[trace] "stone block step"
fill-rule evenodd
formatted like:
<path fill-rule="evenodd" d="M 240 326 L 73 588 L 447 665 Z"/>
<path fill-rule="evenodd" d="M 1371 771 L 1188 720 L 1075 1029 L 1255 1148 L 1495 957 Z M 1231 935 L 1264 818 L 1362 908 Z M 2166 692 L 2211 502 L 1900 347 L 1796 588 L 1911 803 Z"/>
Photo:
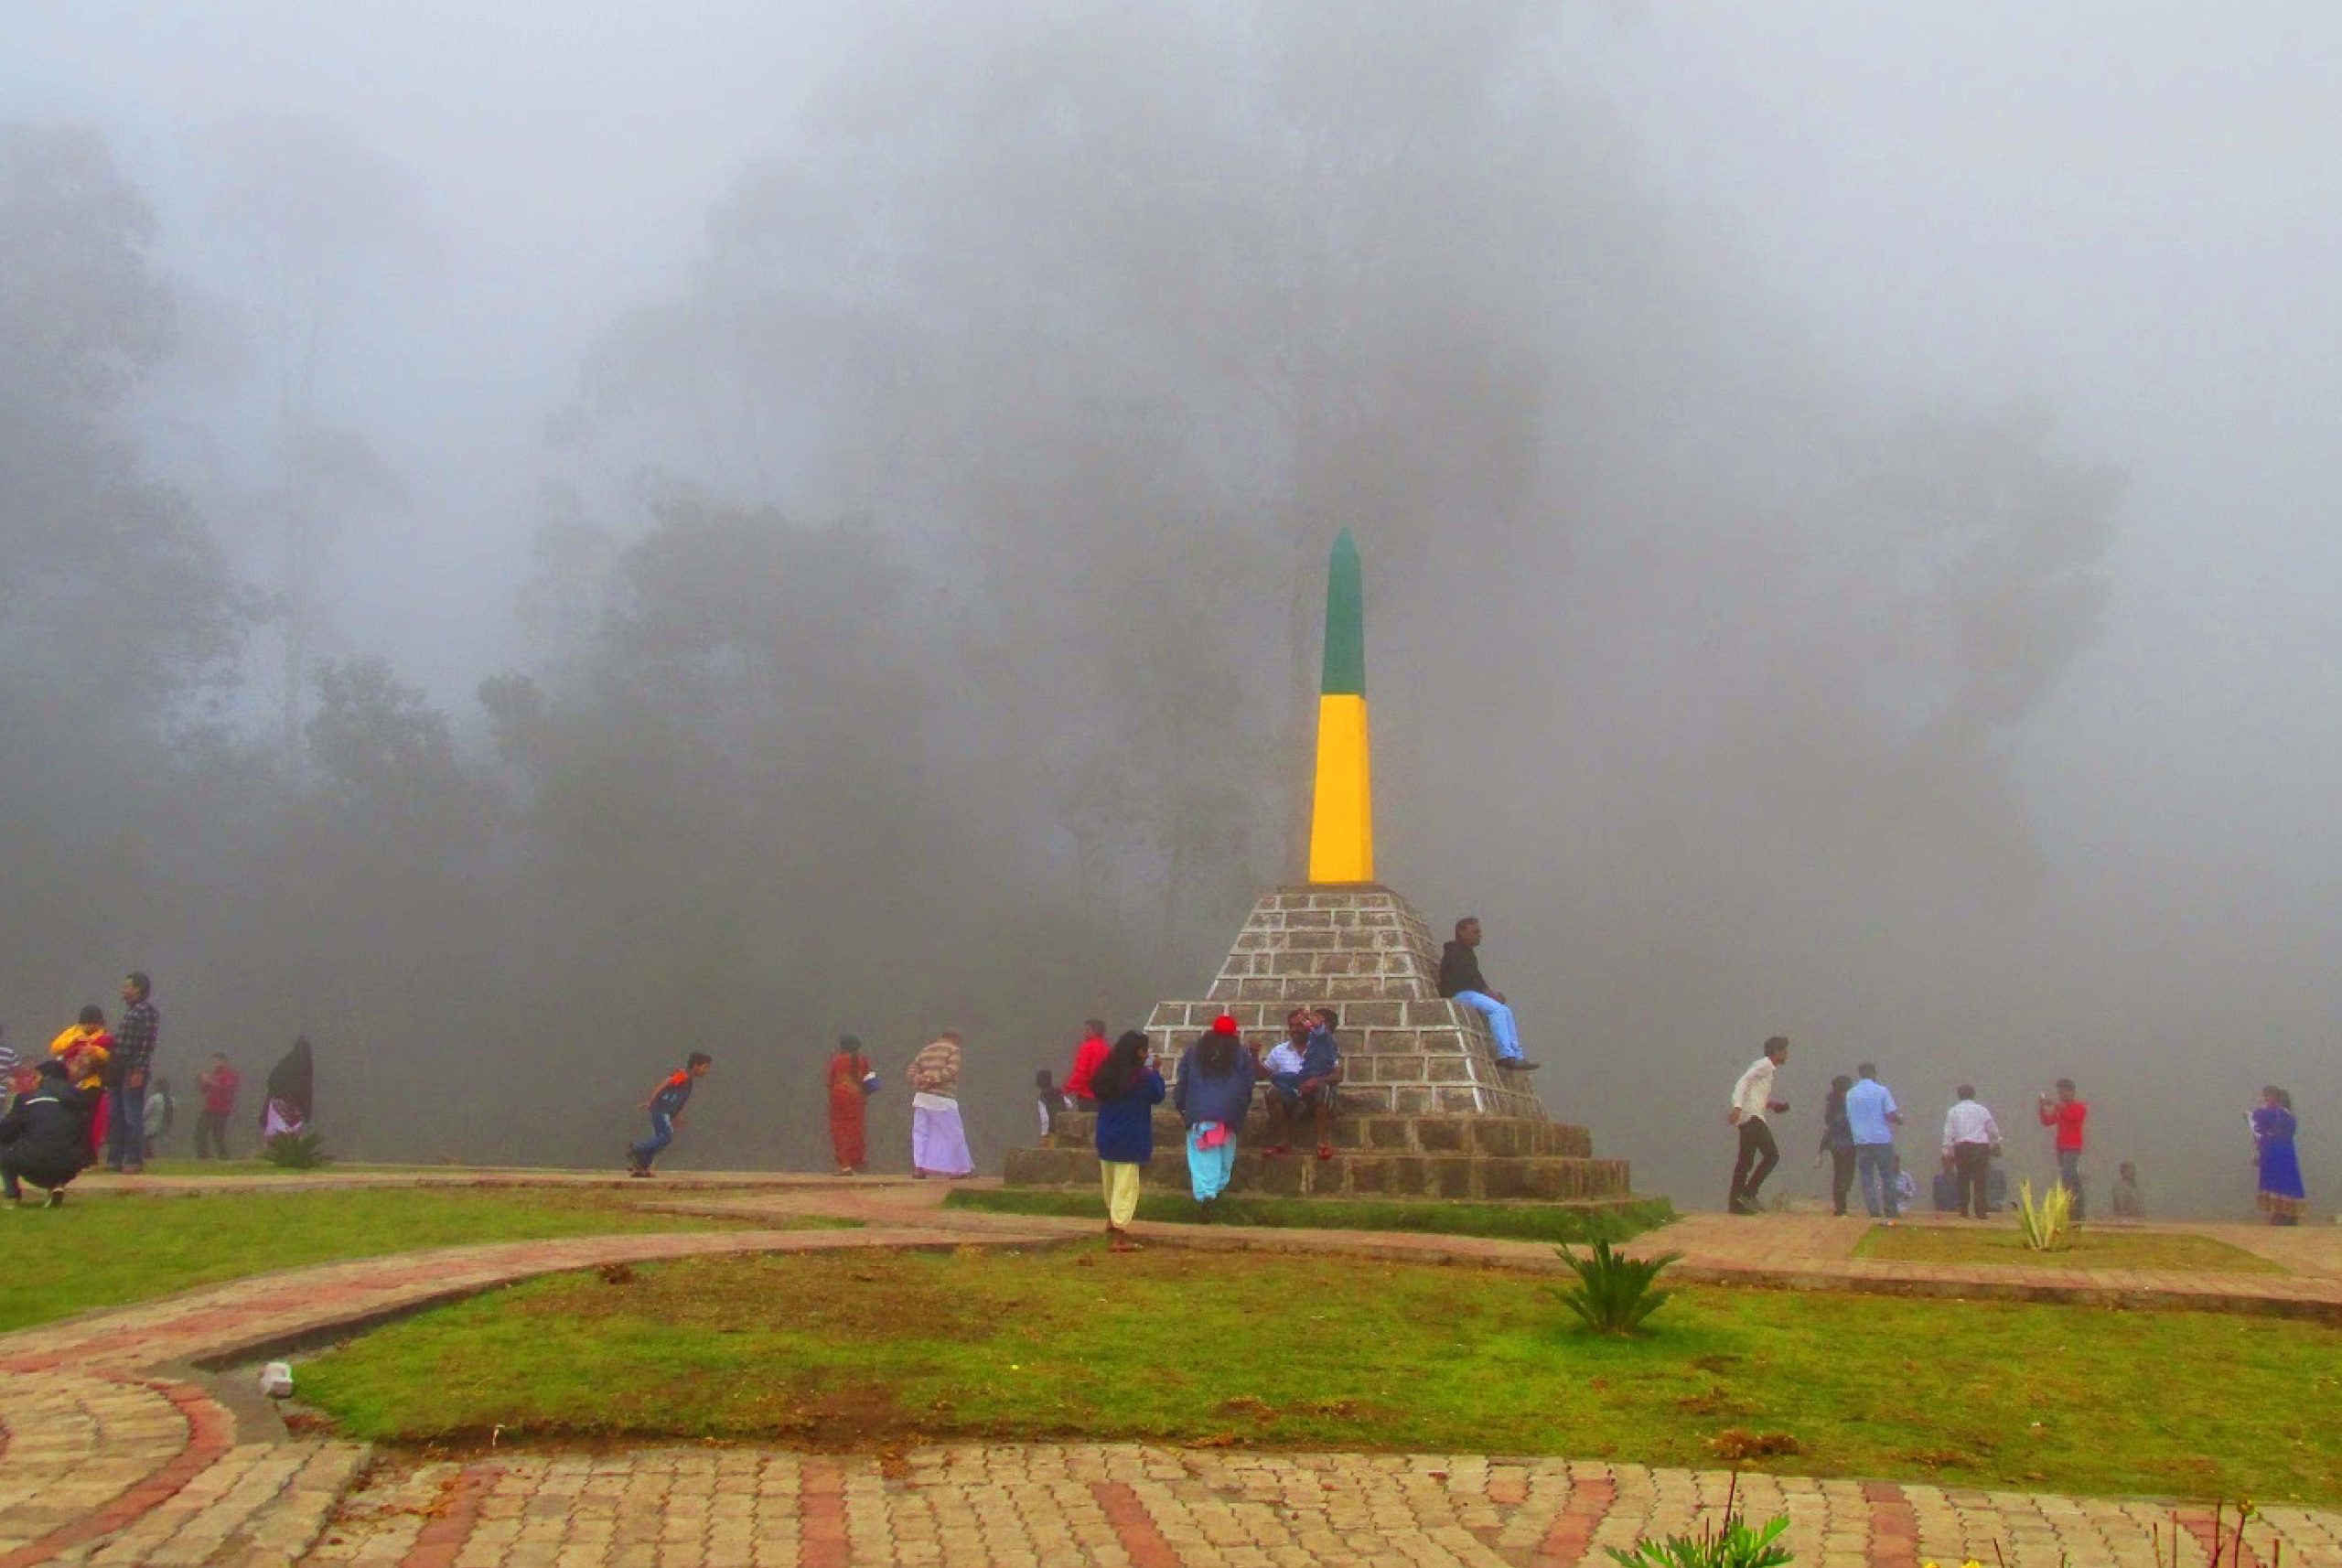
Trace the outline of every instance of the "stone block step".
<path fill-rule="evenodd" d="M 1556 1156 L 1512 1156 L 1338 1151 L 1331 1159 L 1320 1160 L 1310 1151 L 1282 1156 L 1241 1153 L 1230 1188 L 1232 1193 L 1279 1196 L 1571 1201 L 1624 1199 L 1632 1197 L 1626 1161 Z M 1004 1186 L 1098 1189 L 1099 1162 L 1092 1151 L 1043 1146 L 1010 1151 L 1004 1172 Z M 1183 1144 L 1160 1144 L 1142 1179 L 1149 1187 L 1186 1191 L 1189 1184 Z"/>
<path fill-rule="evenodd" d="M 1480 1115 L 1455 1117 L 1344 1113 L 1334 1120 L 1334 1146 L 1346 1151 L 1588 1158 L 1593 1155 L 1590 1134 L 1585 1128 L 1522 1117 Z M 1060 1119 L 1044 1146 L 1093 1151 L 1095 1113 L 1069 1111 Z M 1185 1128 L 1175 1112 L 1158 1109 L 1153 1120 L 1157 1144 L 1182 1144 Z M 1256 1106 L 1241 1133 L 1241 1144 L 1256 1148 L 1265 1144 L 1271 1133 L 1267 1112 Z"/>

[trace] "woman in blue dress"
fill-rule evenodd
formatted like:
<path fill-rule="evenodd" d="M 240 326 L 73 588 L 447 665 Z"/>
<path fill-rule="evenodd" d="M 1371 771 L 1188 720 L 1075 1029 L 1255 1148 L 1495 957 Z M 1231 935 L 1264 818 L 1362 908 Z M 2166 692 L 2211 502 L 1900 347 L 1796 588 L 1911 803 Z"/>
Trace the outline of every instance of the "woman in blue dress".
<path fill-rule="evenodd" d="M 2257 1146 L 2259 1205 L 2272 1225 L 2291 1226 L 2300 1222 L 2305 1193 L 2295 1148 L 2296 1122 L 2288 1092 L 2272 1085 L 2263 1089 L 2262 1104 L 2251 1112 L 2251 1122 Z"/>

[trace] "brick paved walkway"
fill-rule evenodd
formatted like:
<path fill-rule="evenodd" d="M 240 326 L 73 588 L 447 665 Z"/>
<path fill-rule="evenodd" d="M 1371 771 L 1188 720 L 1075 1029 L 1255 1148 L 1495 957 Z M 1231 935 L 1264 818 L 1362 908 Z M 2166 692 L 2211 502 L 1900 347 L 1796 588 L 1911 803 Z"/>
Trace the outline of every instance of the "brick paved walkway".
<path fill-rule="evenodd" d="M 714 1176 L 657 1190 L 661 1204 L 736 1212 L 853 1214 L 868 1229 L 608 1236 L 463 1248 L 308 1268 L 0 1336 L 0 1568 L 59 1563 L 258 1568 L 299 1563 L 406 1564 L 420 1568 L 743 1568 L 757 1564 L 1563 1564 L 1608 1562 L 1601 1548 L 1695 1525 L 1722 1501 L 1722 1473 L 1468 1455 L 1262 1455 L 1105 1445 L 956 1445 L 868 1458 L 733 1447 L 579 1455 L 530 1453 L 435 1464 L 379 1457 L 348 1442 L 288 1437 L 270 1409 L 199 1369 L 532 1273 L 723 1251 L 1037 1243 L 1093 1230 L 1090 1223 L 940 1211 L 935 1186 L 809 1181 L 727 1184 Z M 2159 1532 L 2189 1531 L 2180 1561 L 2201 1563 L 2208 1520 L 2155 1505 L 1853 1481 L 1752 1477 L 1741 1484 L 1752 1517 L 1787 1512 L 1800 1563 L 1907 1565 L 2001 1552 L 2009 1564 L 2149 1564 Z M 1909 1275 L 1922 1288 L 2006 1284 L 2009 1270 L 1933 1270 L 1851 1258 L 1860 1225 L 1821 1219 L 1689 1219 L 1657 1238 L 1708 1276 L 1831 1285 Z M 1460 1239 L 1147 1228 L 1162 1239 L 1206 1247 L 1269 1245 L 1546 1268 L 1552 1249 Z M 2295 1272 L 2221 1281 L 2221 1288 L 2286 1303 L 2342 1292 L 2342 1236 L 2226 1228 L 2216 1232 Z M 2251 1527 L 2252 1561 L 2342 1568 L 2342 1513 L 2283 1509 Z M 2022 1282 L 2025 1290 L 2102 1292 L 2104 1280 Z M 2121 1289 L 2160 1292 L 2205 1278 L 2140 1276 Z M 353 1176 L 305 1186 L 478 1179 Z"/>

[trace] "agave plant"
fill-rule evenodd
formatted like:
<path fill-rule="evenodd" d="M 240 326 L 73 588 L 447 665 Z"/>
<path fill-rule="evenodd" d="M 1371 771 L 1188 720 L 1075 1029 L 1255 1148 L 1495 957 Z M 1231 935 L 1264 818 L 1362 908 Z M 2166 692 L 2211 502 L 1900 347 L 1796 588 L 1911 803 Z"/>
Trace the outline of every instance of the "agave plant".
<path fill-rule="evenodd" d="M 332 1164 L 332 1157 L 324 1152 L 320 1134 L 281 1133 L 267 1139 L 262 1149 L 262 1158 L 282 1168 L 298 1170 L 313 1169 Z"/>
<path fill-rule="evenodd" d="M 1794 1561 L 1794 1553 L 1779 1542 L 1790 1521 L 1787 1516 L 1776 1517 L 1761 1529 L 1752 1529 L 1737 1510 L 1737 1472 L 1733 1477 L 1720 1522 L 1711 1521 L 1696 1535 L 1676 1535 L 1660 1541 L 1638 1541 L 1632 1552 L 1615 1547 L 1607 1549 L 1611 1558 L 1625 1568 L 1778 1568 Z"/>
<path fill-rule="evenodd" d="M 1615 1251 L 1607 1240 L 1595 1240 L 1589 1254 L 1581 1255 L 1569 1246 L 1557 1249 L 1563 1262 L 1577 1274 L 1579 1283 L 1557 1294 L 1592 1332 L 1628 1336 L 1638 1332 L 1644 1320 L 1670 1299 L 1672 1292 L 1653 1287 L 1660 1273 L 1681 1259 L 1681 1252 L 1669 1252 L 1646 1260 Z"/>
<path fill-rule="evenodd" d="M 2025 1247 L 2036 1251 L 2054 1251 L 2070 1249 L 2072 1241 L 2071 1229 L 2072 1194 L 2062 1186 L 2052 1186 L 2036 1204 L 2029 1180 L 2020 1185 L 2018 1216 L 2021 1237 Z"/>

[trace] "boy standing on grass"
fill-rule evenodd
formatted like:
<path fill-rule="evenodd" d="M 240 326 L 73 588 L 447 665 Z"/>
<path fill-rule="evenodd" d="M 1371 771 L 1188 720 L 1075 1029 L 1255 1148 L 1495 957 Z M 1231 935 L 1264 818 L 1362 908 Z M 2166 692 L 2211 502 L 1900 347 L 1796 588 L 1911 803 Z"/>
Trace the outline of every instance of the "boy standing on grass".
<path fill-rule="evenodd" d="M 197 1159 L 229 1158 L 225 1132 L 234 1110 L 241 1078 L 221 1053 L 214 1053 L 206 1068 L 198 1075 L 197 1085 L 202 1102 L 195 1135 Z"/>
<path fill-rule="evenodd" d="M 2079 1165 L 2084 1148 L 2088 1104 L 2079 1100 L 2074 1079 L 2062 1078 L 2055 1083 L 2055 1097 L 2042 1096 L 2038 1101 L 2038 1120 L 2043 1126 L 2054 1129 L 2054 1150 L 2057 1165 L 2059 1184 L 2071 1195 L 2073 1219 L 2082 1221 L 2086 1215 Z"/>
<path fill-rule="evenodd" d="M 679 1123 L 697 1079 L 706 1075 L 713 1059 L 706 1052 L 691 1052 L 684 1066 L 666 1079 L 641 1108 L 650 1115 L 651 1136 L 629 1147 L 629 1176 L 647 1178 L 652 1176 L 652 1162 L 671 1143 L 675 1125 Z"/>

